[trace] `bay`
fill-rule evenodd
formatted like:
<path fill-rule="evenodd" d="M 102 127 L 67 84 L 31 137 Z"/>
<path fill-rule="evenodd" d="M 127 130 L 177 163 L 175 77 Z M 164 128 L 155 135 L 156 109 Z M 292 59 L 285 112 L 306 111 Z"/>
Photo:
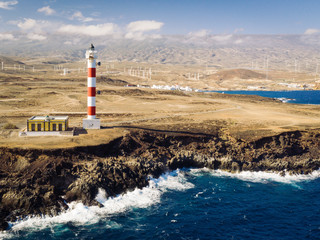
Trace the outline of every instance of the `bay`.
<path fill-rule="evenodd" d="M 278 99 L 284 102 L 300 104 L 320 104 L 320 90 L 316 90 L 294 91 L 248 91 L 246 90 L 242 91 L 238 90 L 240 91 L 209 91 L 212 92 L 217 92 L 227 94 L 233 94 L 252 95 L 256 95 L 264 97 L 273 98 Z"/>

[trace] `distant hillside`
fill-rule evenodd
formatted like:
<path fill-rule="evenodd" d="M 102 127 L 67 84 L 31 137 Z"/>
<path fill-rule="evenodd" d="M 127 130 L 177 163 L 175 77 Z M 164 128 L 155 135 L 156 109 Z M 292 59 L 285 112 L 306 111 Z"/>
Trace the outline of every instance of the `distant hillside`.
<path fill-rule="evenodd" d="M 111 61 L 119 61 L 142 62 L 165 64 L 176 64 L 197 65 L 220 68 L 249 69 L 263 70 L 266 66 L 266 59 L 268 59 L 268 67 L 271 69 L 285 69 L 292 72 L 296 69 L 303 71 L 315 72 L 318 63 L 320 63 L 320 35 L 241 35 L 231 34 L 229 35 L 210 35 L 203 37 L 194 37 L 186 35 L 173 35 L 163 36 L 157 39 L 146 39 L 141 41 L 125 39 L 125 38 L 118 39 L 99 37 L 93 39 L 84 37 L 79 37 L 76 44 L 71 43 L 74 39 L 68 41 L 60 36 L 56 35 L 49 36 L 45 41 L 28 42 L 18 41 L 9 41 L 0 43 L 0 53 L 4 55 L 36 58 L 41 57 L 54 57 L 60 61 L 76 61 L 84 59 L 85 50 L 89 47 L 91 42 L 93 42 L 98 52 L 98 58 L 104 62 Z"/>
<path fill-rule="evenodd" d="M 229 70 L 219 71 L 218 73 L 210 75 L 208 78 L 209 79 L 219 80 L 234 79 L 265 79 L 265 74 L 262 74 L 251 70 L 243 69 L 231 69 L 233 70 Z"/>
<path fill-rule="evenodd" d="M 4 56 L 0 56 L 0 65 L 2 61 L 3 62 L 6 64 L 10 64 L 11 65 L 15 64 L 19 65 L 23 65 L 24 63 L 20 61 L 15 60 L 12 58 Z M 0 66 L 1 68 L 1 64 Z"/>

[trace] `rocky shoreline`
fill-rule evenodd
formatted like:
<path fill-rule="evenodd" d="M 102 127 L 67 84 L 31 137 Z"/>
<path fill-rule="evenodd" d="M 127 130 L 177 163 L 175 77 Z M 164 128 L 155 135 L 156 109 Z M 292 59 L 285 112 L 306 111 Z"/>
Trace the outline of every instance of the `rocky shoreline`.
<path fill-rule="evenodd" d="M 125 136 L 115 139 L 107 144 L 66 149 L 49 150 L 6 148 L 0 148 L 0 230 L 8 229 L 8 221 L 15 221 L 30 215 L 55 215 L 69 208 L 67 203 L 74 201 L 80 201 L 87 205 L 101 205 L 95 198 L 99 188 L 105 189 L 107 196 L 114 196 L 137 188 L 148 186 L 148 176 L 159 177 L 162 173 L 179 168 L 187 167 L 219 169 L 232 172 L 245 171 L 270 171 L 293 174 L 308 174 L 320 168 L 320 130 L 286 132 L 275 136 L 264 137 L 254 141 L 247 141 L 219 133 L 212 135 L 149 131 L 145 130 L 133 130 Z"/>

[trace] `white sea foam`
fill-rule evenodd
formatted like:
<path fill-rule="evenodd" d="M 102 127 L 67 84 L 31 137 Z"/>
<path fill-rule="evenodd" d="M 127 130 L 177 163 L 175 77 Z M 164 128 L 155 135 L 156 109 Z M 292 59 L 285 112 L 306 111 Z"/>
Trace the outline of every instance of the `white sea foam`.
<path fill-rule="evenodd" d="M 310 174 L 305 175 L 299 174 L 292 175 L 288 174 L 285 174 L 285 176 L 280 175 L 279 173 L 259 171 L 259 172 L 244 171 L 237 173 L 232 173 L 220 170 L 212 170 L 207 168 L 204 168 L 200 169 L 191 169 L 191 174 L 198 175 L 196 176 L 206 173 L 219 177 L 223 177 L 236 178 L 244 181 L 255 182 L 265 183 L 272 182 L 278 182 L 283 183 L 294 184 L 300 182 L 313 180 L 320 177 L 320 170 L 314 171 Z"/>
<path fill-rule="evenodd" d="M 0 232 L 0 239 L 8 239 L 13 238 L 12 234 L 11 234 L 6 231 L 2 232 Z"/>
<path fill-rule="evenodd" d="M 195 186 L 191 183 L 187 182 L 185 177 L 185 173 L 184 171 L 176 170 L 176 171 L 164 174 L 157 179 L 152 179 L 152 183 L 153 182 L 161 189 L 180 190 L 186 190 L 194 187 Z"/>
<path fill-rule="evenodd" d="M 296 99 L 292 99 L 283 97 L 278 97 L 280 98 L 274 98 L 277 99 L 283 102 L 284 103 L 286 103 L 290 101 L 296 101 Z"/>
<path fill-rule="evenodd" d="M 107 219 L 114 214 L 122 213 L 135 208 L 146 208 L 160 202 L 162 194 L 167 191 L 182 191 L 193 188 L 193 184 L 187 181 L 186 174 L 196 176 L 200 176 L 204 174 L 208 174 L 219 177 L 240 179 L 249 182 L 258 182 L 262 183 L 275 182 L 294 184 L 299 182 L 313 180 L 320 177 L 320 170 L 314 172 L 308 175 L 292 175 L 286 174 L 284 177 L 277 173 L 263 172 L 253 172 L 245 171 L 238 173 L 231 173 L 219 170 L 213 170 L 206 168 L 200 169 L 190 169 L 190 171 L 184 171 L 178 170 L 168 173 L 163 174 L 158 179 L 150 178 L 149 185 L 142 189 L 138 189 L 113 198 L 107 198 L 104 190 L 100 189 L 95 199 L 104 205 L 102 208 L 95 206 L 87 207 L 81 203 L 73 202 L 69 204 L 69 210 L 57 216 L 51 217 L 46 216 L 42 217 L 31 217 L 23 221 L 12 223 L 12 228 L 8 231 L 0 232 L 0 239 L 6 239 L 15 238 L 15 233 L 22 231 L 37 231 L 46 228 L 51 228 L 54 232 L 54 227 L 63 224 L 71 223 L 75 225 L 88 225 L 96 223 L 103 219 Z M 115 222 L 107 221 L 106 227 L 111 228 L 121 228 L 122 226 Z M 202 192 L 199 192 L 196 197 L 202 196 Z"/>
<path fill-rule="evenodd" d="M 192 183 L 187 182 L 184 171 L 177 170 L 170 173 L 166 173 L 157 178 L 150 178 L 149 186 L 129 192 L 128 193 L 111 198 L 107 198 L 104 190 L 100 189 L 96 197 L 96 200 L 104 205 L 103 207 L 92 206 L 88 207 L 81 203 L 73 202 L 69 204 L 69 210 L 57 216 L 51 217 L 46 216 L 42 217 L 31 217 L 23 221 L 12 223 L 12 228 L 8 231 L 0 233 L 0 239 L 14 238 L 14 233 L 23 230 L 31 230 L 35 231 L 55 226 L 59 224 L 64 224 L 72 222 L 75 225 L 92 224 L 96 223 L 102 219 L 106 219 L 110 215 L 124 212 L 136 208 L 146 208 L 161 201 L 161 195 L 168 190 L 183 191 L 194 187 Z M 119 229 L 119 224 L 111 223 L 111 228 L 114 224 Z"/>

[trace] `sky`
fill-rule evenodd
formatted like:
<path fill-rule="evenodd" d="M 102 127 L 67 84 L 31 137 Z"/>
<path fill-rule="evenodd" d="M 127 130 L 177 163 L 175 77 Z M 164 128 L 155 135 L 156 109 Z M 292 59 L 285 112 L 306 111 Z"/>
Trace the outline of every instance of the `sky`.
<path fill-rule="evenodd" d="M 125 38 L 127 39 L 142 40 L 146 38 L 159 38 L 163 35 L 181 34 L 198 37 L 202 37 L 207 35 L 224 34 L 300 34 L 312 35 L 320 33 L 320 0 L 314 0 L 89 0 L 85 1 L 81 0 L 9 0 L 4 1 L 0 0 L 0 41 L 7 41 L 16 40 L 43 41 L 47 39 L 50 34 L 59 34 L 63 36 L 79 36 Z"/>

